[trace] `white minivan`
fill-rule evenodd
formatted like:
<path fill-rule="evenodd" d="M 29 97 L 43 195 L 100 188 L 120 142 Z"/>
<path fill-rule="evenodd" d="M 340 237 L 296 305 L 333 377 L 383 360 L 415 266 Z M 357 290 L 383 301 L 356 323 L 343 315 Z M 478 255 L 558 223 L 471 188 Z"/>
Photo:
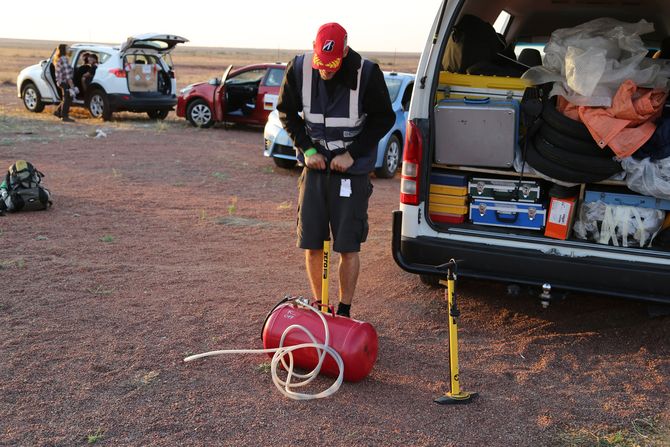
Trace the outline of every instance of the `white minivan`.
<path fill-rule="evenodd" d="M 635 158 L 649 149 L 651 130 L 670 129 L 664 109 L 668 67 L 658 56 L 670 33 L 670 2 L 663 0 L 442 0 L 420 60 L 409 113 L 401 179 L 400 206 L 393 216 L 393 253 L 396 263 L 405 270 L 420 275 L 423 282 L 435 285 L 442 265 L 455 258 L 459 275 L 543 287 L 546 299 L 554 290 L 591 292 L 660 303 L 670 303 L 670 196 L 637 188 L 630 167 L 659 162 L 670 173 L 670 153 L 645 159 Z M 595 141 L 593 116 L 608 108 L 609 103 L 593 100 L 601 92 L 596 88 L 583 104 L 576 97 L 589 95 L 578 89 L 599 86 L 590 75 L 600 69 L 599 62 L 611 69 L 633 60 L 640 68 L 627 74 L 644 89 L 658 101 L 643 144 L 632 157 L 618 146 L 617 140 Z M 670 176 L 649 181 L 653 188 L 670 182 Z M 563 72 L 552 70 L 556 63 L 563 63 Z M 585 31 L 583 42 L 570 41 Z M 584 123 L 575 117 L 584 111 Z M 559 62 L 556 50 L 566 58 Z M 653 71 L 653 78 L 641 79 Z M 582 84 L 574 88 L 575 77 Z"/>

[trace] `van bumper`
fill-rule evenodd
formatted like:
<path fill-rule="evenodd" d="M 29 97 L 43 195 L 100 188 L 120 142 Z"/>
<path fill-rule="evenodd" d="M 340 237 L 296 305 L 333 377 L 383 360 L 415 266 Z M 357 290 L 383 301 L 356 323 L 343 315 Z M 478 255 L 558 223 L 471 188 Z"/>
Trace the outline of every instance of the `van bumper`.
<path fill-rule="evenodd" d="M 589 257 L 577 258 L 545 254 L 529 254 L 527 250 L 460 242 L 428 237 L 406 238 L 401 237 L 402 211 L 393 211 L 392 249 L 395 262 L 403 269 L 411 273 L 444 276 L 445 272 L 437 268 L 452 259 L 457 260 L 459 276 L 535 285 L 551 284 L 552 288 L 607 295 L 659 303 L 670 303 L 670 265 L 663 266 Z"/>

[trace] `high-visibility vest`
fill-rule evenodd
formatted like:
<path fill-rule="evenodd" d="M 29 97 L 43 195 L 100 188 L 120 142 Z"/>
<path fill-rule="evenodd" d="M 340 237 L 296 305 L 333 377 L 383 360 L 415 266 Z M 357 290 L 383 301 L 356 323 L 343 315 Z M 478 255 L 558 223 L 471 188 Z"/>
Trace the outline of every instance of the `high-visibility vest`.
<path fill-rule="evenodd" d="M 325 83 L 311 65 L 312 52 L 296 57 L 294 68 L 298 82 L 298 87 L 301 91 L 303 114 L 308 136 L 321 147 L 331 152 L 333 156 L 343 152 L 354 140 L 362 130 L 366 120 L 366 115 L 363 111 L 362 102 L 373 65 L 369 60 L 362 58 L 361 65 L 357 71 L 357 84 L 355 89 L 349 89 L 346 85 L 338 84 L 330 100 L 326 88 Z M 355 160 L 354 165 L 347 171 L 352 174 L 360 174 L 367 173 L 373 170 L 376 159 L 376 150 L 372 150 L 366 155 Z M 303 158 L 300 152 L 298 158 Z"/>

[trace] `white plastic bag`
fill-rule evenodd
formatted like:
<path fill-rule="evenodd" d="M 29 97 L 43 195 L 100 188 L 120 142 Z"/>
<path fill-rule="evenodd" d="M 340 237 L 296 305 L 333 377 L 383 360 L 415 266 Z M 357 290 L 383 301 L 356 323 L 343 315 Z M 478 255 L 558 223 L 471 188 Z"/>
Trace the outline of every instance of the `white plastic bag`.
<path fill-rule="evenodd" d="M 664 61 L 646 58 L 648 50 L 639 36 L 654 31 L 654 25 L 644 20 L 634 23 L 628 23 L 609 18 L 599 18 L 572 28 L 559 29 L 553 32 L 545 50 L 543 66 L 530 68 L 522 77 L 534 84 L 555 82 L 550 96 L 561 95 L 575 105 L 610 107 L 614 95 L 622 82 L 630 78 L 637 86 L 652 88 L 668 88 L 668 77 L 670 77 L 670 65 Z"/>
<path fill-rule="evenodd" d="M 573 226 L 575 236 L 580 239 L 589 240 L 602 244 L 629 247 L 648 247 L 662 226 L 665 216 L 665 212 L 661 210 L 617 205 L 609 205 L 601 201 L 583 203 L 580 208 L 579 217 Z"/>
<path fill-rule="evenodd" d="M 638 160 L 632 157 L 628 157 L 621 160 L 621 164 L 626 174 L 625 178 L 628 188 L 641 194 L 663 199 L 670 199 L 670 157 L 653 161 L 649 158 Z"/>

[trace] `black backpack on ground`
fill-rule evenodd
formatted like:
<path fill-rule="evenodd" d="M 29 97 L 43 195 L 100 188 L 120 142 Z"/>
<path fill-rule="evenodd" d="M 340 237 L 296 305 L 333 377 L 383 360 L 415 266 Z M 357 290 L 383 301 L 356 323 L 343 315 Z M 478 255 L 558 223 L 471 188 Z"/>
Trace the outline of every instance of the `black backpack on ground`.
<path fill-rule="evenodd" d="M 40 184 L 44 174 L 35 168 L 31 163 L 24 160 L 19 160 L 10 166 L 5 176 L 4 180 L 0 185 L 0 212 L 6 211 L 27 211 L 44 210 L 51 206 L 50 194 L 48 190 Z"/>

